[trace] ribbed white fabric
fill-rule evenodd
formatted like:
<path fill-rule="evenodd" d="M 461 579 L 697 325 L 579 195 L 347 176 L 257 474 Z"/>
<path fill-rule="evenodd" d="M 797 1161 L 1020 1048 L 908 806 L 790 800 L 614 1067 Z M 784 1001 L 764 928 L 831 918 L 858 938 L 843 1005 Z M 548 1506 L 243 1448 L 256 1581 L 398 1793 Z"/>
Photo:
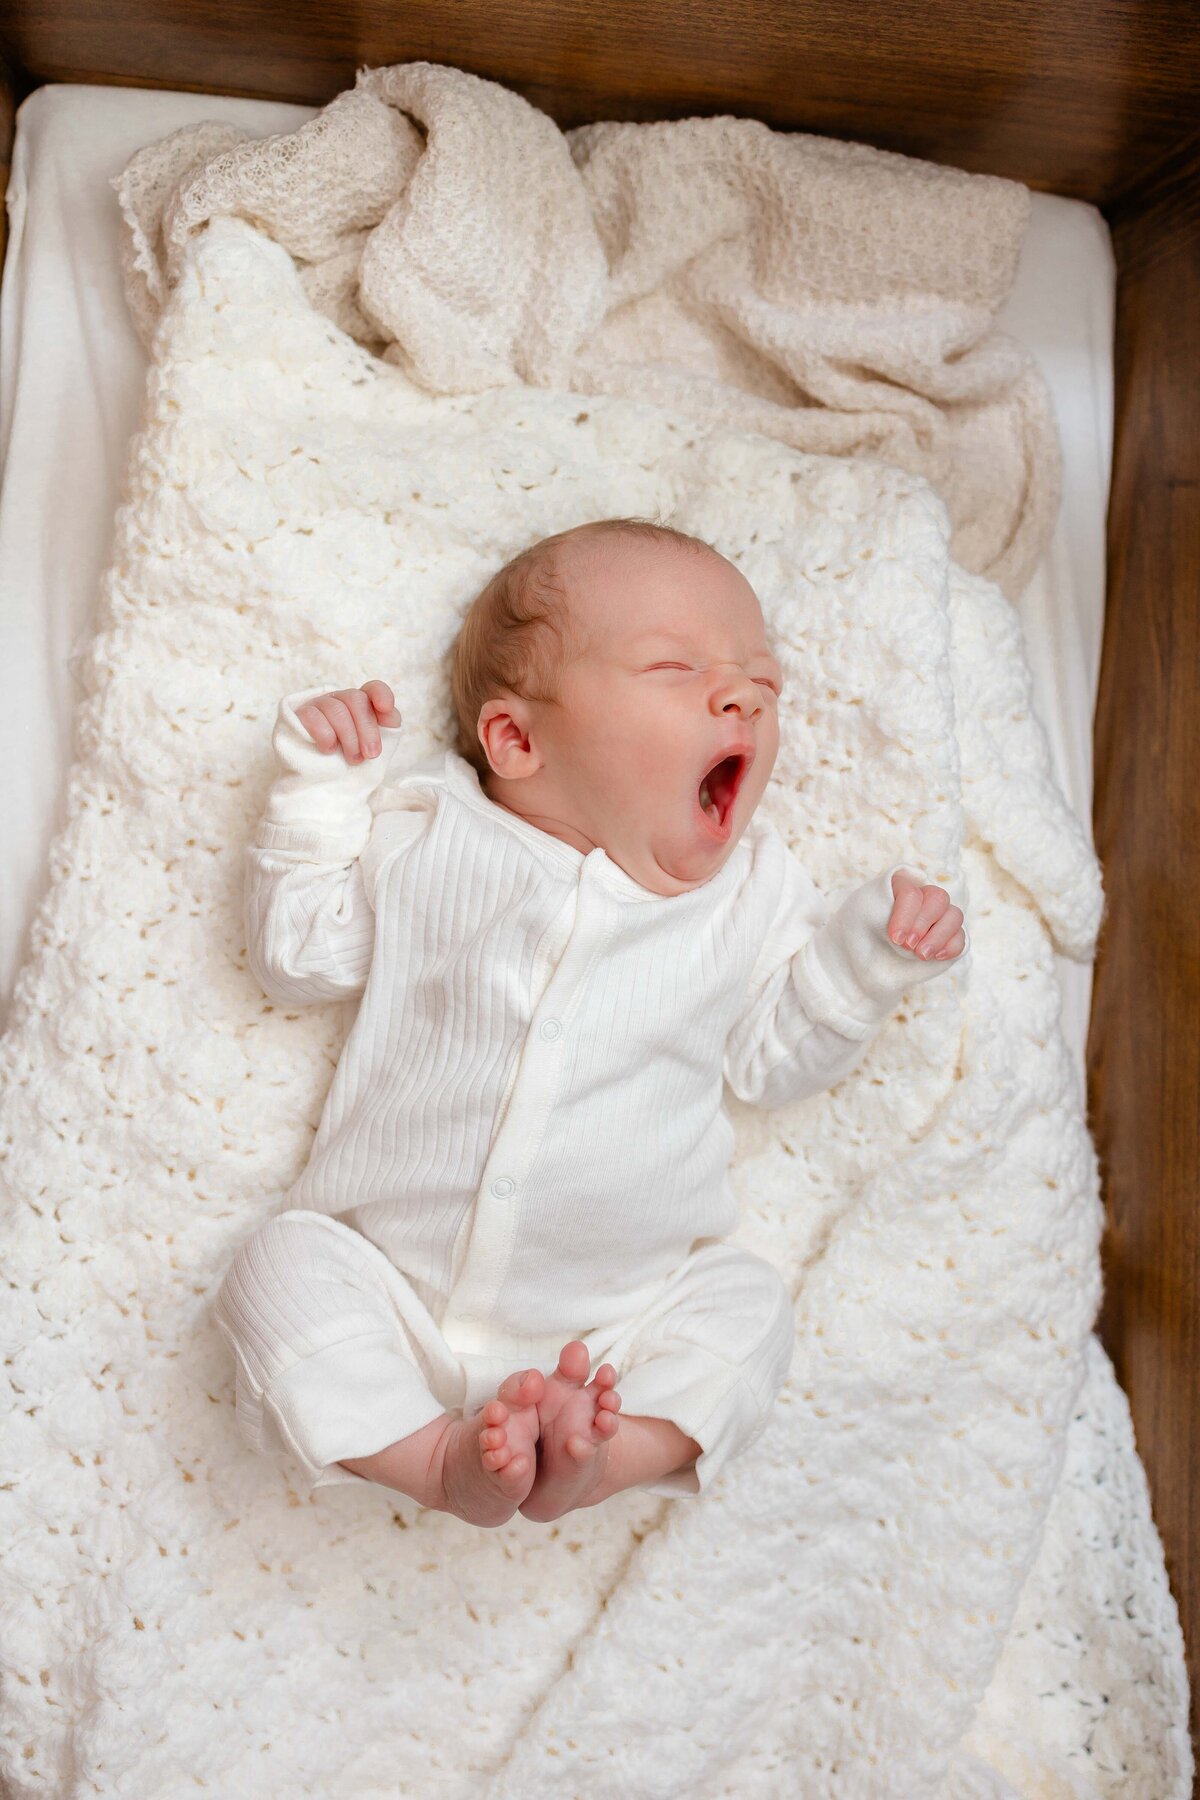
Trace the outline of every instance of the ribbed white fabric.
<path fill-rule="evenodd" d="M 491 1334 L 487 1351 L 454 1350 L 403 1274 L 358 1230 L 315 1211 L 289 1210 L 262 1223 L 238 1250 L 218 1293 L 213 1317 L 235 1357 L 238 1430 L 252 1448 L 273 1457 L 282 1449 L 299 1465 L 310 1489 L 363 1480 L 342 1463 L 380 1451 L 449 1411 L 471 1418 L 514 1370 L 533 1366 L 550 1376 L 568 1334 Z M 777 1268 L 737 1244 L 706 1242 L 688 1255 L 646 1308 L 618 1324 L 580 1333 L 592 1371 L 608 1361 L 615 1369 L 623 1419 L 645 1415 L 670 1420 L 701 1446 L 694 1461 L 637 1485 L 656 1495 L 675 1498 L 704 1492 L 765 1429 L 790 1367 L 795 1339 L 792 1296 Z"/>
<path fill-rule="evenodd" d="M 368 1237 L 410 1281 L 455 1350 L 485 1352 L 501 1336 L 576 1334 L 615 1324 L 646 1305 L 699 1239 L 722 1239 L 737 1226 L 737 1202 L 726 1175 L 734 1134 L 723 1105 L 723 1077 L 742 1100 L 773 1107 L 825 1088 L 850 1070 L 904 992 L 954 965 L 920 959 L 887 939 L 895 866 L 851 893 L 834 916 L 773 825 L 752 819 L 718 874 L 699 888 L 669 898 L 650 893 L 598 848 L 586 855 L 489 800 L 469 762 L 449 750 L 424 759 L 380 794 L 404 728 L 382 729 L 382 754 L 355 765 L 316 748 L 295 709 L 328 689 L 310 688 L 282 700 L 272 740 L 279 771 L 247 860 L 246 917 L 250 966 L 269 996 L 285 1005 L 363 995 L 334 1075 L 307 1168 L 286 1195 L 286 1207 L 338 1216 Z"/>

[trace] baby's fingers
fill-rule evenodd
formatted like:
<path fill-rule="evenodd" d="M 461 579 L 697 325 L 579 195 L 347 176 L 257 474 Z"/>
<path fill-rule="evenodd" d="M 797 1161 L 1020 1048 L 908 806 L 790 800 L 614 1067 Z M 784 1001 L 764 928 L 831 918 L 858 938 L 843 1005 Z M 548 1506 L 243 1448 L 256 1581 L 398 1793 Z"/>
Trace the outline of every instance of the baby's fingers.
<path fill-rule="evenodd" d="M 924 888 L 905 871 L 900 869 L 892 876 L 893 906 L 888 925 L 888 934 L 895 944 L 905 944 L 920 907 Z"/>
<path fill-rule="evenodd" d="M 963 915 L 957 907 L 948 904 L 946 912 L 926 933 L 915 948 L 915 953 L 924 960 L 943 959 L 959 954 L 965 946 L 965 937 L 962 929 Z"/>
<path fill-rule="evenodd" d="M 328 724 L 332 727 L 347 762 L 353 763 L 361 760 L 359 738 L 354 711 L 348 703 L 350 697 L 347 692 L 323 697 L 316 703 Z M 370 706 L 363 696 L 364 704 Z"/>
<path fill-rule="evenodd" d="M 374 681 L 359 689 L 347 689 L 323 695 L 299 708 L 296 715 L 319 749 L 328 754 L 341 745 L 346 762 L 353 764 L 378 755 L 382 747 L 376 713 L 390 726 L 400 725 L 400 715 L 394 710 L 391 691 L 384 682 Z"/>
<path fill-rule="evenodd" d="M 899 871 L 893 878 L 893 893 L 899 881 L 902 887 L 895 901 L 887 929 L 892 941 L 914 950 L 935 923 L 940 920 L 949 904 L 949 897 L 945 890 L 935 885 L 919 886 Z"/>
<path fill-rule="evenodd" d="M 351 713 L 356 734 L 353 754 L 347 749 L 347 760 L 358 761 L 377 756 L 381 749 L 381 741 L 372 699 L 362 688 L 351 690 L 345 690 L 339 697 L 345 702 Z"/>
<path fill-rule="evenodd" d="M 402 721 L 400 713 L 395 709 L 393 693 L 388 684 L 379 679 L 373 679 L 363 684 L 363 692 L 367 694 L 380 724 L 390 729 L 399 727 Z"/>
<path fill-rule="evenodd" d="M 338 747 L 339 739 L 333 724 L 323 710 L 328 698 L 323 697 L 318 701 L 310 701 L 297 709 L 296 716 L 301 725 L 306 729 L 316 746 L 324 753 L 330 753 Z"/>

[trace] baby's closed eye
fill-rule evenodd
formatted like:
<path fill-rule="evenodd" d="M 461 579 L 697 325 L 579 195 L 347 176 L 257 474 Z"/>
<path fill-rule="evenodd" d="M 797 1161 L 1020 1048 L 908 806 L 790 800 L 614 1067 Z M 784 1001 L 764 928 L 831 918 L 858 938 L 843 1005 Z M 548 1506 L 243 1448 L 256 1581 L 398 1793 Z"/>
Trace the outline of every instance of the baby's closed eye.
<path fill-rule="evenodd" d="M 645 672 L 654 672 L 661 669 L 682 670 L 686 672 L 695 672 L 691 665 L 685 665 L 681 663 L 660 663 L 649 667 Z M 755 677 L 757 684 L 766 686 L 769 690 L 777 696 L 781 693 L 781 684 L 768 677 Z"/>

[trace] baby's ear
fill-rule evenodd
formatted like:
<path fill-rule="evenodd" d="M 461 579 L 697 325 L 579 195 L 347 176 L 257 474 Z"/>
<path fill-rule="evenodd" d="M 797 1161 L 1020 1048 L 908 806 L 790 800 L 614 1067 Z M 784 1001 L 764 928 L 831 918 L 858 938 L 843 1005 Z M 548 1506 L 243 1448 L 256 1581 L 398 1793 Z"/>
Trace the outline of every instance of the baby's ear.
<path fill-rule="evenodd" d="M 481 746 L 493 773 L 504 779 L 518 779 L 533 774 L 541 765 L 541 758 L 534 750 L 523 719 L 519 701 L 497 701 L 487 701 L 480 713 L 478 731 Z"/>

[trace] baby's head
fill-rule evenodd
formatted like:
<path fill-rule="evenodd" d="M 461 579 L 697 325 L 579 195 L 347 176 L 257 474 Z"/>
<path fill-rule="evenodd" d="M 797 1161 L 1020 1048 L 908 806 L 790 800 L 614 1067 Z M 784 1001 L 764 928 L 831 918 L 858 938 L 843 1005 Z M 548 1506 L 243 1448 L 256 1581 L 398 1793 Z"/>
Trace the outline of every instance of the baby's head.
<path fill-rule="evenodd" d="M 516 556 L 485 585 L 468 614 L 453 650 L 452 687 L 458 722 L 457 750 L 474 765 L 488 798 L 586 853 L 597 846 L 649 891 L 671 896 L 708 882 L 727 859 L 762 797 L 779 749 L 777 701 L 782 679 L 754 590 L 734 566 L 703 541 L 641 519 L 595 521 L 544 539 Z"/>

